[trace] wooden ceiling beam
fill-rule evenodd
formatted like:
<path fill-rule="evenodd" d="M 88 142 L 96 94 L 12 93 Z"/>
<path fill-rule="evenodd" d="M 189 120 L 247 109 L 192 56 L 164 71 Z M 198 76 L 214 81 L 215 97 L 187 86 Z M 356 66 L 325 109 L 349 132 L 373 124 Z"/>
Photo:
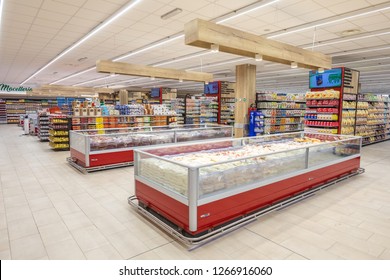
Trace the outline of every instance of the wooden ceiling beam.
<path fill-rule="evenodd" d="M 51 91 L 54 93 L 57 91 L 68 92 L 72 92 L 76 93 L 80 92 L 85 93 L 112 93 L 116 90 L 109 88 L 102 88 L 82 87 L 70 86 L 54 85 L 43 85 L 39 88 L 36 89 L 38 90 Z"/>
<path fill-rule="evenodd" d="M 321 53 L 308 50 L 284 43 L 269 39 L 240 30 L 199 19 L 195 19 L 185 24 L 185 44 L 199 47 L 207 49 L 211 49 L 212 44 L 218 45 L 219 51 L 254 58 L 256 54 L 260 54 L 264 60 L 290 65 L 294 62 L 298 63 L 298 67 L 317 70 L 319 68 L 329 69 L 333 67 L 331 57 Z"/>
<path fill-rule="evenodd" d="M 126 75 L 147 77 L 151 77 L 167 79 L 181 80 L 201 82 L 209 82 L 213 81 L 213 75 L 208 73 L 188 71 L 156 67 L 140 65 L 118 62 L 114 62 L 106 60 L 100 60 L 96 62 L 96 66 L 97 72 L 104 73 L 112 73 Z"/>

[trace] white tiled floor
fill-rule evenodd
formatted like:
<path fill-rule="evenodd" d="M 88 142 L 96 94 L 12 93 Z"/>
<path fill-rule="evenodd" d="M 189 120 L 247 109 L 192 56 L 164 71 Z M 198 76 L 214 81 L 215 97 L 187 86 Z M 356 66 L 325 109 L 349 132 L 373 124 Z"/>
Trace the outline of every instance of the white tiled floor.
<path fill-rule="evenodd" d="M 65 160 L 70 152 L 53 152 L 47 143 L 40 143 L 35 136 L 22 136 L 22 129 L 14 125 L 0 125 L 0 259 L 390 259 L 390 141 L 364 147 L 362 154 L 362 166 L 366 169 L 365 173 L 342 182 L 312 197 L 280 211 L 268 215 L 226 236 L 190 252 L 150 224 L 132 210 L 127 203 L 127 197 L 134 193 L 133 178 L 133 168 L 129 167 L 98 172 L 83 175 L 68 165 Z"/>

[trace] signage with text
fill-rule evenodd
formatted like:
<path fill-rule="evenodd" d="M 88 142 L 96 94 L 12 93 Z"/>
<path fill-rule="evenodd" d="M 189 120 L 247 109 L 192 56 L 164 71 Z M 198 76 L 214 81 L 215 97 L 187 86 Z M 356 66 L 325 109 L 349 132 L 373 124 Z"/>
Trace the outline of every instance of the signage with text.
<path fill-rule="evenodd" d="M 20 85 L 13 85 L 2 83 L 0 85 L 0 93 L 11 93 L 26 94 L 24 93 L 34 90 L 30 87 L 24 87 Z"/>
<path fill-rule="evenodd" d="M 320 73 L 316 71 L 311 71 L 310 74 L 310 78 L 309 87 L 312 88 L 325 88 L 340 87 L 342 84 L 342 69 L 340 68 L 336 68 L 334 69 L 326 70 L 322 73 Z"/>

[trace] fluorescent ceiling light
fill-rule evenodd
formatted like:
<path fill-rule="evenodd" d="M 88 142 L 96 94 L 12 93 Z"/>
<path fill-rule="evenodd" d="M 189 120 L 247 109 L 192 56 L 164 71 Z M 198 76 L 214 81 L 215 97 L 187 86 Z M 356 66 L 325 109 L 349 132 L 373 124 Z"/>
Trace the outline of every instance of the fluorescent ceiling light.
<path fill-rule="evenodd" d="M 91 80 L 75 84 L 72 86 L 77 86 L 85 84 L 87 84 L 102 80 L 112 78 L 118 76 L 118 74 L 111 74 L 109 75 L 104 77 Z"/>
<path fill-rule="evenodd" d="M 279 1 L 280 0 L 275 0 L 271 1 L 260 1 L 253 5 L 250 5 L 226 15 L 226 17 L 216 21 L 217 24 L 220 24 L 227 21 L 243 15 L 254 11 L 259 9 L 273 4 Z"/>
<path fill-rule="evenodd" d="M 204 68 L 208 68 L 222 65 L 234 63 L 242 61 L 252 59 L 250 58 L 244 57 L 246 58 L 242 58 L 231 60 L 218 63 L 211 64 L 203 66 L 196 67 L 187 69 L 184 70 L 191 71 L 201 68 L 204 69 Z"/>
<path fill-rule="evenodd" d="M 106 83 L 99 85 L 93 86 L 96 87 L 108 86 L 117 85 L 119 83 L 127 83 L 148 79 L 144 77 L 140 78 L 135 78 L 127 80 L 118 81 L 110 83 Z"/>
<path fill-rule="evenodd" d="M 282 78 L 287 77 L 291 77 L 306 76 L 307 78 L 309 77 L 309 73 L 299 73 L 295 74 L 292 74 L 276 75 L 261 77 L 255 79 L 258 80 L 263 80 L 267 81 L 269 79 Z"/>
<path fill-rule="evenodd" d="M 112 60 L 116 62 L 144 52 L 171 42 L 184 37 L 184 32 L 180 32 L 165 39 L 156 42 L 148 46 L 142 48 L 123 55 Z M 234 15 L 223 18 L 216 23 L 221 23 L 231 19 L 248 13 L 261 8 L 272 4 L 278 2 L 278 0 L 273 1 L 266 1 L 268 2 L 263 1 L 259 2 L 254 5 L 251 5 L 237 11 L 236 11 Z M 211 52 L 204 52 L 206 53 L 201 53 L 182 58 L 155 64 L 151 66 L 157 67 L 189 59 L 200 56 L 209 54 Z M 92 67 L 88 69 L 61 79 L 49 84 L 56 84 L 63 81 L 83 74 L 89 71 L 96 69 L 96 67 Z M 38 72 L 34 74 L 34 76 L 38 74 Z M 33 77 L 32 75 L 29 79 Z M 39 70 L 42 71 L 43 69 Z M 23 81 L 26 82 L 27 80 Z"/>
<path fill-rule="evenodd" d="M 178 39 L 184 37 L 184 34 L 178 34 L 171 38 L 169 36 L 168 38 L 140 49 L 121 56 L 117 58 L 116 58 L 112 61 L 118 61 L 135 55 L 146 51 Z M 97 69 L 95 68 L 97 67 L 92 67 L 84 71 L 79 72 L 51 83 L 49 84 L 55 84 L 60 82 L 83 74 L 89 71 Z"/>
<path fill-rule="evenodd" d="M 146 47 L 140 49 L 136 51 L 133 51 L 127 54 L 121 56 L 112 60 L 115 62 L 122 60 L 135 55 L 146 51 L 157 47 L 168 43 L 173 41 L 184 37 L 184 35 L 182 32 L 172 37 L 171 36 L 167 38 L 152 44 Z"/>
<path fill-rule="evenodd" d="M 358 12 L 360 11 L 355 11 L 343 15 L 341 15 L 335 16 L 330 18 L 317 21 L 313 23 L 307 25 L 301 28 L 296 28 L 298 29 L 290 28 L 293 30 L 282 32 L 282 33 L 269 36 L 267 38 L 271 39 L 290 34 L 306 30 L 323 26 L 331 24 L 350 19 L 375 13 L 383 11 L 390 9 L 390 6 L 386 6 L 382 5 L 378 5 L 373 7 L 371 7 L 364 9 L 360 9 L 365 11 L 360 13 Z"/>
<path fill-rule="evenodd" d="M 50 83 L 50 85 L 53 85 L 63 81 L 83 74 L 96 69 L 96 67 L 92 67 L 90 68 L 89 68 L 80 72 L 73 74 L 58 80 L 54 82 Z"/>
<path fill-rule="evenodd" d="M 183 61 L 194 58 L 210 54 L 210 52 L 206 50 L 207 51 L 204 51 L 194 54 L 183 56 L 179 58 L 174 58 L 168 61 L 160 62 L 162 63 L 153 64 L 150 66 L 157 67 L 161 66 L 178 62 Z"/>
<path fill-rule="evenodd" d="M 331 45 L 347 42 L 359 40 L 368 38 L 377 37 L 390 34 L 390 31 L 381 33 L 367 35 L 356 37 L 348 39 L 338 40 L 326 43 L 320 44 L 319 44 L 312 46 L 305 47 L 302 49 L 309 49 L 317 47 L 321 47 Z"/>
<path fill-rule="evenodd" d="M 1 23 L 3 8 L 5 0 L 0 0 L 0 26 L 1 28 Z"/>
<path fill-rule="evenodd" d="M 131 1 L 120 9 L 120 10 L 116 12 L 102 23 L 95 28 L 78 41 L 76 43 L 69 47 L 52 60 L 29 77 L 20 84 L 22 85 L 35 76 L 44 70 L 71 51 L 79 46 L 90 38 L 97 33 L 127 12 L 137 4 L 143 0 L 134 0 L 132 1 Z M 5 0 L 1 0 L 2 2 Z"/>
<path fill-rule="evenodd" d="M 298 63 L 296 62 L 291 62 L 291 68 L 293 69 L 298 68 Z"/>
<path fill-rule="evenodd" d="M 332 65 L 336 66 L 340 66 L 348 64 L 352 64 L 356 63 L 373 61 L 384 60 L 390 59 L 389 55 L 388 57 L 383 57 L 370 59 L 366 59 L 354 61 L 342 62 L 334 64 Z"/>
<path fill-rule="evenodd" d="M 385 67 L 390 66 L 390 64 L 380 64 L 378 65 L 369 66 L 355 67 L 359 69 L 359 70 L 361 69 L 374 68 L 381 67 Z"/>
<path fill-rule="evenodd" d="M 359 78 L 359 82 L 362 84 L 365 84 L 366 82 L 367 80 L 367 82 L 372 81 L 387 81 L 387 84 L 390 80 L 388 77 L 383 77 L 383 76 L 378 78 L 371 76 L 372 77 L 363 78 Z"/>
<path fill-rule="evenodd" d="M 181 13 L 182 11 L 182 9 L 178 8 L 176 8 L 166 13 L 161 16 L 161 19 L 166 20 L 176 15 Z"/>
<path fill-rule="evenodd" d="M 375 47 L 373 48 L 369 48 L 357 50 L 342 52 L 341 52 L 330 54 L 333 57 L 337 57 L 349 55 L 353 54 L 357 54 L 369 52 L 373 52 L 377 51 L 386 50 L 390 49 L 390 46 L 385 46 L 387 47 L 381 47 L 377 48 Z"/>

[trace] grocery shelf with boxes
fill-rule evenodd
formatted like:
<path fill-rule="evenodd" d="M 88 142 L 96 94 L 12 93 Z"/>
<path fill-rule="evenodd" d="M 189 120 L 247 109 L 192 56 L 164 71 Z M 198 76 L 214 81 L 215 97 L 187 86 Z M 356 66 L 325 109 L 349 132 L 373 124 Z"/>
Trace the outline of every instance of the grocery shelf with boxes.
<path fill-rule="evenodd" d="M 281 207 L 296 197 L 300 200 L 305 195 L 339 180 L 361 173 L 360 164 L 361 137 L 298 132 L 243 138 L 205 141 L 139 148 L 134 151 L 135 169 L 134 167 L 135 195 L 128 198 L 129 203 L 162 228 L 189 246 L 196 246 L 242 225 L 255 220 L 262 213 Z"/>
<path fill-rule="evenodd" d="M 196 96 L 187 95 L 184 99 L 185 111 L 184 120 L 184 124 L 200 124 L 200 100 L 195 97 Z"/>
<path fill-rule="evenodd" d="M 37 135 L 40 141 L 42 142 L 49 141 L 49 123 L 50 125 L 49 118 L 49 112 L 46 110 L 42 110 L 38 111 L 38 130 Z"/>
<path fill-rule="evenodd" d="M 7 118 L 6 105 L 6 101 L 2 99 L 0 99 L 0 124 L 6 124 L 7 122 Z"/>
<path fill-rule="evenodd" d="M 9 124 L 19 124 L 20 122 L 20 116 L 22 116 L 26 114 L 26 109 L 24 99 L 16 100 L 15 100 L 10 99 L 6 100 L 7 122 Z"/>
<path fill-rule="evenodd" d="M 62 114 L 49 114 L 49 132 L 48 130 L 49 137 L 49 143 L 50 147 L 54 150 L 69 150 L 69 132 L 71 128 L 71 120 L 68 115 Z"/>
<path fill-rule="evenodd" d="M 177 91 L 173 89 L 163 88 L 162 89 L 162 104 L 166 106 L 170 111 L 174 111 L 176 114 L 176 121 L 178 125 L 184 124 L 185 106 L 184 102 L 184 98 L 177 97 Z"/>
<path fill-rule="evenodd" d="M 133 165 L 133 150 L 138 147 L 145 146 L 168 143 L 175 143 L 199 140 L 219 138 L 231 138 L 233 133 L 233 128 L 230 126 L 211 124 L 200 124 L 198 125 L 155 126 L 134 127 L 129 128 L 88 130 L 70 131 L 70 156 L 67 161 L 74 167 L 83 172 L 87 172 L 107 169 L 117 167 Z"/>
<path fill-rule="evenodd" d="M 264 117 L 264 134 L 269 134 L 302 131 L 304 122 L 304 115 L 306 106 L 305 101 L 305 95 L 303 94 L 277 93 L 273 92 L 258 92 L 256 95 L 256 107 L 258 111 L 261 111 Z"/>
<path fill-rule="evenodd" d="M 388 95 L 360 94 L 358 96 L 358 111 L 356 122 L 356 135 L 359 135 L 363 137 L 363 145 L 366 145 L 375 143 L 390 139 L 389 135 L 390 131 L 390 120 L 389 97 Z"/>
<path fill-rule="evenodd" d="M 306 103 L 307 107 L 305 117 L 305 132 L 354 135 L 355 131 L 355 123 L 357 106 L 356 97 L 358 92 L 359 76 L 359 72 L 344 67 L 327 70 L 323 72 L 311 71 L 309 77 L 309 83 L 310 91 L 306 93 Z"/>
<path fill-rule="evenodd" d="M 176 122 L 176 115 L 175 111 L 169 110 L 167 106 L 163 104 L 141 104 L 119 105 L 102 105 L 99 107 L 95 107 L 91 102 L 84 102 L 83 104 L 76 102 L 73 107 L 72 126 L 72 130 L 98 129 L 101 128 L 116 128 L 146 126 L 158 126 L 171 124 Z"/>
<path fill-rule="evenodd" d="M 235 89 L 235 83 L 231 82 L 222 81 L 220 82 L 219 113 L 219 123 L 222 124 L 230 125 L 234 125 L 235 119 L 235 108 L 236 104 Z"/>
<path fill-rule="evenodd" d="M 7 98 L 4 98 L 3 101 L 6 103 L 4 108 L 0 103 L 0 123 L 6 119 L 6 123 L 23 125 L 25 115 L 36 114 L 40 110 L 53 107 L 57 105 L 56 99 L 39 99 L 41 98 L 33 99 Z M 1 118 L 2 115 L 6 117 Z"/>

